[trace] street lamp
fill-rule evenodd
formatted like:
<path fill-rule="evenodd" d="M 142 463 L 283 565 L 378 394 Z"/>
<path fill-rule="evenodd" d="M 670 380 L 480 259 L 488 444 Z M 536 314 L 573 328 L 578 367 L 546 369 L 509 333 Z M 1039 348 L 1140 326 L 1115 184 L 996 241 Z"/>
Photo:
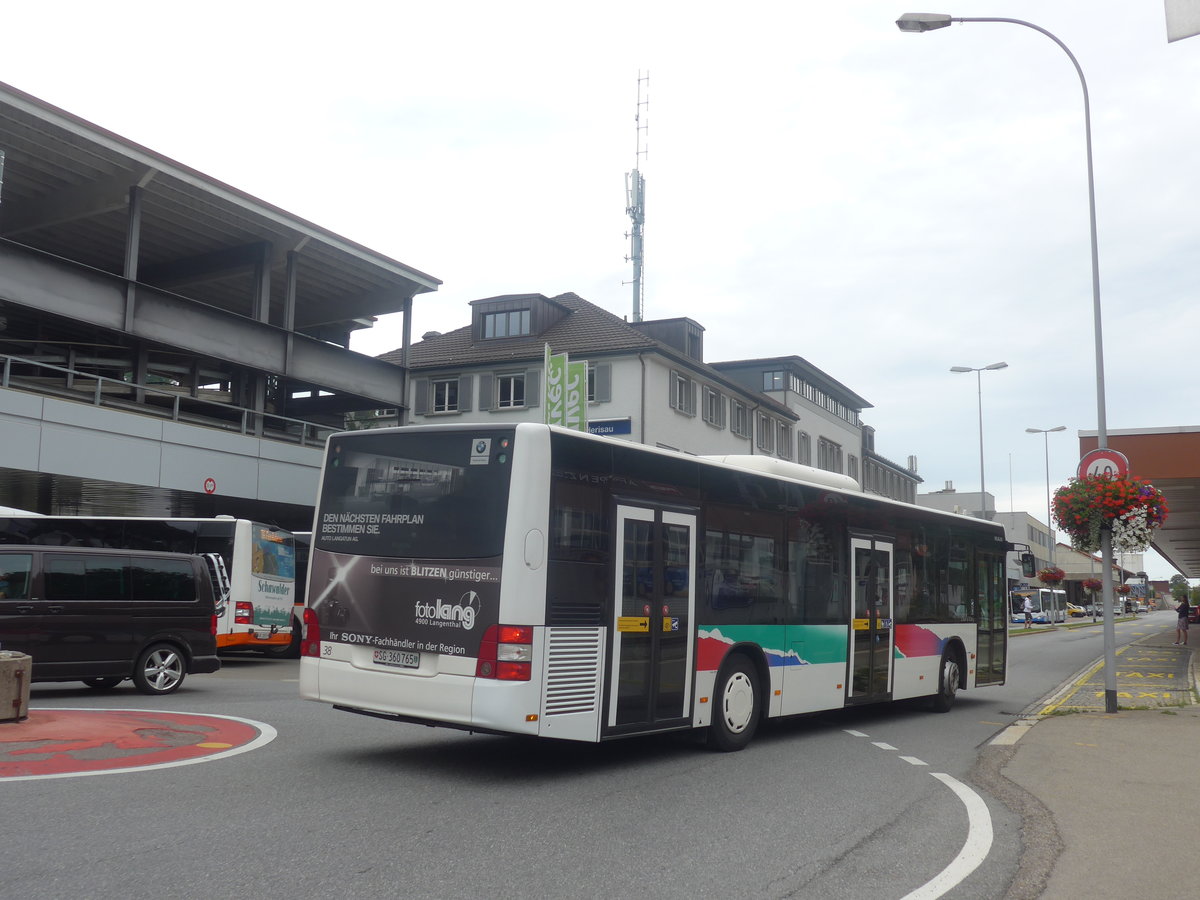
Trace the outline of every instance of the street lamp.
<path fill-rule="evenodd" d="M 1048 444 L 1048 434 L 1066 430 L 1066 426 L 1057 426 L 1049 429 L 1025 428 L 1026 433 L 1039 433 L 1044 434 L 1046 477 L 1047 519 L 1049 538 L 1048 561 L 1051 566 L 1055 563 L 1055 544 L 1053 531 L 1049 471 Z"/>
<path fill-rule="evenodd" d="M 981 372 L 987 370 L 996 370 L 1006 368 L 1008 364 L 1004 362 L 997 362 L 984 367 L 974 368 L 975 367 L 955 366 L 951 367 L 950 372 L 959 373 L 975 372 L 977 376 L 977 387 L 979 418 L 980 474 L 980 492 L 981 518 L 988 519 L 985 490 L 984 469 L 984 453 L 982 407 L 981 380 Z"/>
<path fill-rule="evenodd" d="M 1053 567 L 1055 560 L 1055 540 L 1052 521 L 1052 514 L 1049 469 L 1048 444 L 1048 434 L 1066 430 L 1066 426 L 1062 425 L 1048 429 L 1026 428 L 1026 433 L 1042 433 L 1044 437 L 1045 453 L 1046 481 L 1047 521 L 1048 531 L 1048 565 Z"/>
<path fill-rule="evenodd" d="M 1065 52 L 1079 76 L 1083 95 L 1084 123 L 1089 211 L 1097 406 L 1097 444 L 1100 449 L 1107 448 L 1107 436 L 1097 232 L 1089 93 L 1085 77 L 1076 58 L 1061 40 L 1045 29 L 1027 21 L 1017 19 L 985 17 L 956 18 L 944 14 L 906 13 L 895 22 L 902 32 L 923 32 L 946 27 L 953 22 L 968 23 L 1006 23 L 1028 27 L 1048 37 Z M 1102 561 L 1102 589 L 1105 609 L 1104 622 L 1105 678 L 1106 712 L 1117 713 L 1115 665 L 1115 624 L 1111 609 L 1113 552 L 1111 530 L 1103 527 L 1100 534 Z"/>

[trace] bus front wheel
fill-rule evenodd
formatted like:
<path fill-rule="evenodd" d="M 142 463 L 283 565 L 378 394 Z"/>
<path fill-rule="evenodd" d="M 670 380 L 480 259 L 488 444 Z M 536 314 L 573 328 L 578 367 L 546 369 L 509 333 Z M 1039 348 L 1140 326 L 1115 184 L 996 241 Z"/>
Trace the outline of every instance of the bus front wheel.
<path fill-rule="evenodd" d="M 948 712 L 953 706 L 960 683 L 961 676 L 960 667 L 956 657 L 947 651 L 943 656 L 941 662 L 938 693 L 930 699 L 930 707 L 934 712 L 943 713 Z"/>
<path fill-rule="evenodd" d="M 708 731 L 708 744 L 710 748 L 724 752 L 740 751 L 750 742 L 757 728 L 760 715 L 761 700 L 757 674 L 751 662 L 744 656 L 739 655 L 727 662 L 720 672 L 714 694 L 715 705 L 711 724 Z"/>

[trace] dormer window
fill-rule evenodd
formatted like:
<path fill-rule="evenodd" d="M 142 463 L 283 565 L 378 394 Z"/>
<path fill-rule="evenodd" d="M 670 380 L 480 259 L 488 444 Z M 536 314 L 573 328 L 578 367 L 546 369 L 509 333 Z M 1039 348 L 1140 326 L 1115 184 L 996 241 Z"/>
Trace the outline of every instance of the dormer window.
<path fill-rule="evenodd" d="M 482 339 L 503 338 L 525 336 L 531 334 L 531 313 L 529 308 L 497 312 L 485 313 L 481 316 L 482 320 Z"/>

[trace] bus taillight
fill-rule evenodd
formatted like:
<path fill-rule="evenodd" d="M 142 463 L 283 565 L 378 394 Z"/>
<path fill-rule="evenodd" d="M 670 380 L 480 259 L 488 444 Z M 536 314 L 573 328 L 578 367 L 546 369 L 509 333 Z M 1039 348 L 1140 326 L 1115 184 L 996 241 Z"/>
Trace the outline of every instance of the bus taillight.
<path fill-rule="evenodd" d="M 254 611 L 253 604 L 248 601 L 237 601 L 235 609 L 235 624 L 254 624 Z"/>
<path fill-rule="evenodd" d="M 211 618 L 211 632 L 214 637 L 218 634 L 218 616 L 214 614 Z"/>
<path fill-rule="evenodd" d="M 501 680 L 530 681 L 532 676 L 532 658 L 533 628 L 529 626 L 491 625 L 486 631 L 481 641 L 476 672 L 477 677 Z"/>
<path fill-rule="evenodd" d="M 321 634 L 317 614 L 311 609 L 305 607 L 303 615 L 302 637 L 300 647 L 300 653 L 302 657 L 320 657 Z"/>

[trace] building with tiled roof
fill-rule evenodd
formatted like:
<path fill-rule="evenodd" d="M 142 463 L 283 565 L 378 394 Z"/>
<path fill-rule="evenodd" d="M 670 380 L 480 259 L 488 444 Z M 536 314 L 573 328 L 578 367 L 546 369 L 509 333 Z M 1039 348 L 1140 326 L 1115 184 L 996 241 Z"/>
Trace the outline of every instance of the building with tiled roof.
<path fill-rule="evenodd" d="M 706 364 L 703 357 L 703 327 L 689 318 L 629 322 L 569 292 L 552 298 L 539 294 L 510 294 L 473 301 L 471 324 L 447 333 L 429 333 L 408 349 L 381 355 L 381 360 L 407 365 L 410 375 L 405 421 L 415 424 L 455 421 L 542 420 L 545 348 L 588 363 L 587 427 L 593 432 L 699 455 L 752 454 L 767 455 L 861 478 L 884 465 L 908 478 L 879 479 L 874 492 L 912 501 L 917 477 L 873 453 L 873 431 L 858 418 L 871 404 L 827 374 L 796 356 Z M 402 418 L 399 408 L 378 419 L 389 424 Z"/>

